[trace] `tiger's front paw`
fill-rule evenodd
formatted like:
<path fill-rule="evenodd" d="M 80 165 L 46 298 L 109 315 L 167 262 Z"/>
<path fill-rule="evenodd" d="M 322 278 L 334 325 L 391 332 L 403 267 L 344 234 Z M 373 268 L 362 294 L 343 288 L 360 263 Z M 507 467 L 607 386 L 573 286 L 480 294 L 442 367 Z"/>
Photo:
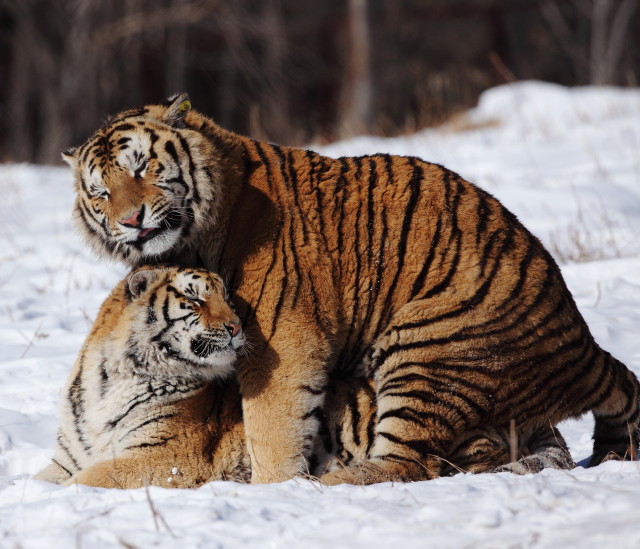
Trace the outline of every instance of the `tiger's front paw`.
<path fill-rule="evenodd" d="M 326 473 L 320 477 L 320 482 L 329 486 L 340 484 L 368 485 L 385 482 L 410 482 L 439 477 L 439 461 L 435 466 L 431 463 L 431 470 L 428 465 L 417 462 L 413 463 L 402 463 L 392 460 L 381 458 L 373 458 L 368 460 L 353 463 L 342 469 Z"/>
<path fill-rule="evenodd" d="M 320 478 L 320 482 L 328 486 L 333 486 L 341 484 L 366 485 L 394 480 L 393 475 L 386 471 L 379 465 L 370 460 L 357 463 L 353 463 L 349 466 L 337 469 L 324 474 Z"/>
<path fill-rule="evenodd" d="M 298 476 L 303 476 L 309 473 L 305 470 L 304 461 L 301 463 L 296 463 L 287 465 L 281 464 L 271 464 L 267 466 L 263 465 L 257 467 L 252 464 L 251 484 L 264 484 L 284 482 Z"/>

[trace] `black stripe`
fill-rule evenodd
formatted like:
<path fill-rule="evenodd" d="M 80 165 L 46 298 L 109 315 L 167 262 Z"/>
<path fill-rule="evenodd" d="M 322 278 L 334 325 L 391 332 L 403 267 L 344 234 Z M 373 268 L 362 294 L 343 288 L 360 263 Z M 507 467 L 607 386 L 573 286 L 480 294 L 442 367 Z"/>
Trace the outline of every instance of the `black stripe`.
<path fill-rule="evenodd" d="M 281 252 L 283 257 L 282 261 L 283 265 L 282 266 L 283 270 L 280 283 L 280 291 L 274 308 L 271 332 L 267 340 L 269 342 L 275 333 L 278 320 L 282 311 L 285 296 L 288 285 L 288 265 L 287 256 L 285 248 L 285 239 L 281 237 Z"/>
<path fill-rule="evenodd" d="M 479 339 L 497 335 L 510 331 L 517 327 L 531 314 L 533 309 L 540 304 L 544 304 L 544 300 L 548 297 L 545 292 L 541 292 L 537 300 L 517 317 L 515 321 L 510 321 L 507 326 L 482 332 L 481 328 L 488 327 L 495 323 L 498 319 L 491 319 L 484 323 L 474 327 L 465 327 L 460 330 L 449 335 L 445 338 L 423 340 L 421 345 L 415 347 L 427 347 L 432 344 L 437 345 L 474 339 Z M 558 317 L 562 312 L 564 302 L 559 302 L 554 309 L 550 310 L 544 317 L 525 331 L 519 331 L 515 338 L 505 339 L 491 346 L 483 345 L 482 350 L 487 353 L 481 357 L 475 356 L 473 360 L 490 359 L 503 348 L 508 348 L 514 344 L 523 340 L 538 331 L 547 323 Z M 405 329 L 423 327 L 429 324 L 455 315 L 456 311 L 445 313 L 432 319 L 427 319 L 414 323 L 409 323 L 399 326 L 398 329 Z M 388 355 L 396 351 L 393 346 L 380 352 L 380 360 L 386 359 Z M 562 334 L 564 329 L 560 328 L 548 332 L 544 337 L 549 337 L 557 333 Z M 412 344 L 410 342 L 406 348 L 410 348 Z M 472 356 L 467 358 L 472 361 Z M 533 345 L 538 344 L 534 341 Z"/>
<path fill-rule="evenodd" d="M 306 224 L 306 219 L 307 217 L 300 204 L 298 188 L 299 183 L 297 178 L 297 174 L 294 168 L 294 160 L 292 151 L 290 149 L 287 156 L 287 161 L 289 169 L 289 179 L 293 193 L 294 203 L 299 215 L 298 221 L 299 220 L 302 230 L 303 240 L 304 244 L 308 244 L 308 232 Z"/>
<path fill-rule="evenodd" d="M 76 201 L 75 214 L 80 218 L 88 232 L 92 235 L 102 240 L 102 235 L 99 234 L 97 230 L 90 225 L 88 219 L 91 219 L 97 223 L 99 223 L 91 217 L 87 217 L 88 213 L 84 210 L 84 206 L 81 201 Z"/>
<path fill-rule="evenodd" d="M 289 223 L 289 246 L 290 254 L 293 260 L 293 272 L 295 275 L 295 286 L 293 291 L 292 306 L 295 307 L 301 286 L 302 272 L 299 264 L 295 238 L 295 233 L 293 219 L 290 218 Z M 293 274 L 287 269 L 285 269 L 285 273 Z"/>
<path fill-rule="evenodd" d="M 314 388 L 309 385 L 304 385 L 300 386 L 300 389 L 309 393 L 313 395 L 317 396 L 321 395 L 325 393 L 327 389 L 327 386 L 323 386 L 319 388 Z"/>
<path fill-rule="evenodd" d="M 133 125 L 128 123 L 124 123 L 117 126 L 111 129 L 107 137 L 108 138 L 114 133 L 118 131 L 127 131 L 135 129 Z"/>
<path fill-rule="evenodd" d="M 435 440 L 428 441 L 419 439 L 420 440 L 404 440 L 389 433 L 379 431 L 377 435 L 388 440 L 393 443 L 404 446 L 418 453 L 422 457 L 437 454 L 430 442 L 435 442 Z"/>
<path fill-rule="evenodd" d="M 169 419 L 175 417 L 179 415 L 178 413 L 169 413 L 153 417 L 144 421 L 138 425 L 132 428 L 120 437 L 120 441 L 124 440 L 127 436 L 135 432 L 143 427 L 148 425 L 152 423 L 156 423 L 164 419 Z"/>
<path fill-rule="evenodd" d="M 346 338 L 346 345 L 343 347 L 339 361 L 349 363 L 352 359 L 354 354 L 358 348 L 357 342 L 353 347 L 350 340 L 355 332 L 356 325 L 360 311 L 360 289 L 361 275 L 360 238 L 360 222 L 362 202 L 358 199 L 356 215 L 354 219 L 355 229 L 353 247 L 353 251 L 355 255 L 355 270 L 352 287 L 353 287 L 353 296 L 349 301 L 352 303 L 350 320 Z M 350 351 L 346 360 L 342 355 L 350 347 Z M 361 324 L 360 329 L 360 335 L 362 332 L 363 326 Z M 362 337 L 358 337 L 355 341 L 359 342 Z M 360 168 L 360 164 L 358 164 L 358 171 Z"/>
<path fill-rule="evenodd" d="M 368 239 L 367 253 L 367 257 L 369 268 L 372 269 L 373 253 L 374 220 L 375 216 L 374 207 L 374 190 L 377 186 L 377 166 L 374 160 L 370 158 L 369 163 L 370 172 L 368 180 L 367 207 L 367 216 L 366 223 Z"/>
<path fill-rule="evenodd" d="M 593 350 L 593 345 L 583 338 L 577 338 L 562 345 L 556 346 L 552 352 L 525 358 L 521 361 L 509 365 L 513 371 L 519 366 L 537 371 L 544 365 L 552 361 L 556 364 L 563 364 L 564 366 L 561 370 L 557 367 L 544 377 L 536 380 L 537 385 L 546 389 L 532 396 L 529 378 L 524 375 L 518 378 L 520 382 L 509 388 L 510 392 L 509 400 L 514 409 L 525 403 L 529 403 L 527 407 L 519 411 L 519 415 L 524 415 L 528 412 L 537 408 L 547 410 L 553 404 L 567 400 L 572 388 L 580 388 L 584 383 L 579 383 L 579 379 L 586 379 L 593 367 L 593 361 L 584 360 Z M 575 374 L 560 385 L 554 379 L 561 371 Z M 562 357 L 565 353 L 570 353 L 580 349 L 579 355 L 572 360 Z M 530 402 L 535 395 L 541 400 L 538 404 Z M 523 395 L 519 398 L 514 397 L 518 394 Z M 582 363 L 582 367 L 574 367 Z"/>
<path fill-rule="evenodd" d="M 53 458 L 52 457 L 52 462 L 64 471 L 70 478 L 73 474 L 70 470 L 63 466 L 60 462 Z M 74 463 L 76 466 L 78 465 Z M 77 467 L 78 469 L 80 468 L 78 467 Z"/>
<path fill-rule="evenodd" d="M 402 396 L 408 392 L 406 391 L 391 392 L 408 386 L 411 382 L 422 382 L 433 391 L 437 391 L 437 399 L 430 393 L 423 391 L 416 391 L 425 395 L 423 402 L 427 402 L 438 403 L 442 401 L 441 395 L 449 395 L 466 403 L 469 408 L 473 409 L 481 419 L 486 414 L 486 410 L 477 402 L 470 397 L 467 393 L 463 393 L 455 389 L 456 385 L 473 391 L 482 397 L 486 397 L 487 387 L 476 384 L 468 380 L 446 375 L 438 376 L 439 372 L 435 372 L 435 377 L 427 376 L 419 374 L 409 374 L 395 377 L 388 381 L 382 383 L 377 395 L 378 399 L 387 396 Z M 444 377 L 446 381 L 436 378 Z"/>
<path fill-rule="evenodd" d="M 407 184 L 410 190 L 410 195 L 405 207 L 397 251 L 397 265 L 394 277 L 388 290 L 383 309 L 385 316 L 389 316 L 388 312 L 391 310 L 391 306 L 396 288 L 404 266 L 407 242 L 410 231 L 414 213 L 420 196 L 421 184 L 423 177 L 423 172 L 422 168 L 418 163 L 415 158 L 410 157 L 406 160 L 413 169 L 412 175 Z"/>
<path fill-rule="evenodd" d="M 182 172 L 180 165 L 180 159 L 174 144 L 171 140 L 165 142 L 164 149 L 172 158 L 174 162 L 177 166 L 180 172 Z"/>
<path fill-rule="evenodd" d="M 513 240 L 513 231 L 510 231 L 504 238 L 501 244 L 498 254 L 494 261 L 493 268 L 485 280 L 471 297 L 461 302 L 457 308 L 433 318 L 425 318 L 415 322 L 406 323 L 390 328 L 398 331 L 426 326 L 435 322 L 455 317 L 466 313 L 481 304 L 489 293 L 490 288 L 501 266 L 501 256 L 512 248 Z M 486 245 L 481 262 L 489 255 L 488 250 L 494 249 L 496 241 L 503 235 L 503 231 L 501 230 L 492 234 Z M 513 293 L 510 293 L 511 300 L 517 295 Z"/>
<path fill-rule="evenodd" d="M 157 322 L 157 318 L 154 307 L 155 307 L 155 303 L 157 299 L 157 291 L 153 291 L 149 297 L 149 302 L 148 307 L 147 318 L 146 320 L 147 324 L 154 324 Z"/>
<path fill-rule="evenodd" d="M 154 159 L 158 157 L 158 156 L 155 150 L 155 143 L 160 139 L 158 135 L 153 130 L 149 128 L 145 128 L 145 132 L 149 135 L 151 143 L 149 149 L 149 159 Z M 161 173 L 162 170 L 163 172 L 164 166 L 158 162 L 158 168 L 156 171 L 157 174 Z"/>
<path fill-rule="evenodd" d="M 67 456 L 72 463 L 76 470 L 80 470 L 81 468 L 78 462 L 72 453 L 69 447 L 65 444 L 62 441 L 61 435 L 57 435 L 57 443 L 59 448 L 64 451 Z"/>
<path fill-rule="evenodd" d="M 302 416 L 302 420 L 305 421 L 308 419 L 313 418 L 318 419 L 316 420 L 322 421 L 324 417 L 324 413 L 321 406 L 317 406 L 307 412 Z"/>
<path fill-rule="evenodd" d="M 148 442 L 129 446 L 125 448 L 128 450 L 139 448 L 144 448 L 161 446 L 165 445 L 168 441 L 176 439 L 178 435 L 172 435 L 174 436 L 162 437 L 158 442 Z"/>
<path fill-rule="evenodd" d="M 348 396 L 346 404 L 347 408 L 351 413 L 351 421 L 352 437 L 355 444 L 359 447 L 361 442 L 360 440 L 359 425 L 361 417 L 355 392 L 351 391 Z"/>
<path fill-rule="evenodd" d="M 373 295 L 371 301 L 373 305 L 371 312 L 367 317 L 370 317 L 376 304 L 379 300 L 380 291 L 383 278 L 383 271 L 386 266 L 385 264 L 386 260 L 385 252 L 388 233 L 388 226 L 387 221 L 386 208 L 382 205 L 381 214 L 382 227 L 379 245 L 377 247 L 379 254 L 377 269 L 374 282 Z M 384 313 L 384 309 L 378 310 L 378 319 L 376 324 L 375 333 L 376 337 L 381 332 L 383 322 L 386 320 Z"/>
<path fill-rule="evenodd" d="M 107 362 L 107 358 L 104 356 L 99 366 L 100 380 L 100 395 L 103 399 L 108 391 L 109 377 L 106 367 Z"/>
<path fill-rule="evenodd" d="M 181 146 L 185 152 L 187 156 L 189 163 L 189 173 L 191 181 L 194 202 L 198 205 L 201 201 L 201 198 L 197 188 L 197 184 L 195 175 L 196 169 L 187 140 L 179 133 L 177 135 Z"/>
<path fill-rule="evenodd" d="M 346 175 L 348 168 L 347 157 L 342 157 L 339 159 L 341 167 L 339 175 L 335 185 L 334 196 L 339 193 L 341 202 L 339 206 L 339 214 L 337 226 L 337 247 L 339 255 L 343 253 L 343 227 L 345 212 L 345 204 L 347 196 L 346 187 L 347 186 Z M 343 272 L 342 267 L 342 262 L 339 263 L 340 277 L 341 281 Z"/>
<path fill-rule="evenodd" d="M 200 383 L 195 385 L 185 385 L 183 386 L 171 385 L 171 392 L 167 391 L 165 386 L 158 387 L 154 388 L 150 385 L 147 386 L 146 392 L 136 396 L 127 403 L 127 408 L 119 415 L 105 425 L 108 429 L 113 429 L 137 407 L 148 402 L 154 398 L 176 393 L 180 394 L 184 394 L 192 392 L 202 387 L 204 383 Z"/>
<path fill-rule="evenodd" d="M 408 399 L 420 401 L 421 403 L 432 407 L 445 408 L 448 413 L 455 412 L 462 418 L 468 420 L 468 412 L 453 402 L 442 400 L 432 391 L 409 390 L 394 392 L 387 392 L 384 398 L 394 397 L 404 399 Z M 441 414 L 424 410 L 418 410 L 404 406 L 397 409 L 411 409 L 417 414 L 427 419 L 441 418 L 441 422 L 446 424 L 447 428 L 452 432 L 456 432 L 449 421 L 444 418 Z M 394 414 L 394 409 L 386 412 L 379 417 L 378 422 L 382 421 L 383 417 Z M 483 410 L 473 403 L 480 415 Z M 455 396 L 456 392 L 451 390 L 446 392 Z M 472 402 L 469 398 L 467 402 Z M 461 393 L 456 394 L 461 396 Z"/>
<path fill-rule="evenodd" d="M 414 282 L 409 301 L 414 299 L 422 288 L 427 274 L 435 257 L 436 251 L 440 241 L 441 236 L 442 222 L 441 216 L 438 216 L 436 223 L 435 230 L 431 241 L 429 245 L 429 250 L 419 273 Z"/>
<path fill-rule="evenodd" d="M 320 175 L 317 168 L 319 164 L 323 167 L 322 172 L 326 171 L 324 158 L 309 151 L 307 151 L 307 157 L 311 166 L 310 177 L 309 175 L 316 201 L 316 212 L 318 216 L 319 224 L 319 232 L 325 244 L 325 249 L 329 251 L 329 246 L 326 233 L 324 215 L 326 208 L 324 207 L 323 196 L 320 183 Z M 318 164 L 314 162 L 318 159 Z"/>
<path fill-rule="evenodd" d="M 257 311 L 262 301 L 263 295 L 271 273 L 277 264 L 277 247 L 283 231 L 283 224 L 282 215 L 279 211 L 279 218 L 276 229 L 276 233 L 272 239 L 273 243 L 272 260 L 263 279 L 259 294 L 255 303 L 250 309 L 250 313 L 248 314 L 246 319 L 243 319 L 243 323 L 247 323 L 257 315 Z M 263 148 L 263 143 L 252 141 L 253 145 L 265 168 L 268 187 L 272 193 L 273 187 L 272 180 L 273 176 L 270 165 Z M 273 335 L 273 328 L 271 336 Z"/>
<path fill-rule="evenodd" d="M 78 440 L 82 445 L 85 451 L 89 454 L 91 453 L 91 448 L 85 438 L 81 425 L 84 421 L 85 408 L 84 399 L 85 390 L 82 381 L 82 376 L 84 368 L 84 352 L 79 358 L 78 372 L 71 383 L 68 394 L 68 398 L 71 405 L 71 410 L 74 420 L 74 425 Z"/>
<path fill-rule="evenodd" d="M 265 169 L 266 173 L 266 178 L 268 187 L 271 193 L 273 190 L 273 175 L 271 169 L 271 165 L 269 161 L 266 156 L 264 148 L 267 145 L 260 142 L 252 141 L 256 151 Z"/>
<path fill-rule="evenodd" d="M 481 237 L 485 231 L 488 223 L 489 215 L 491 213 L 491 209 L 489 206 L 489 197 L 479 189 L 474 187 L 479 202 L 477 208 L 478 222 L 476 228 L 476 245 L 478 245 Z"/>
<path fill-rule="evenodd" d="M 344 446 L 342 434 L 343 430 L 343 424 L 339 424 L 335 426 L 335 430 L 336 446 L 334 451 L 336 456 L 341 456 L 344 450 Z"/>

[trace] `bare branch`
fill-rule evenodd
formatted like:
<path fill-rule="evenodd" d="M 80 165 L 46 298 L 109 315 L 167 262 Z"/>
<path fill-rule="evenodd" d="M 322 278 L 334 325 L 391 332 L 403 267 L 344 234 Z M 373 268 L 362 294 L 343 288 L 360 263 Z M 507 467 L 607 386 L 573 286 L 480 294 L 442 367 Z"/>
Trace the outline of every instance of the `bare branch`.
<path fill-rule="evenodd" d="M 193 24 L 208 16 L 218 4 L 217 0 L 204 0 L 187 4 L 177 13 L 174 7 L 159 9 L 149 12 L 140 12 L 127 15 L 118 20 L 103 26 L 96 31 L 91 42 L 96 51 L 101 51 L 124 39 L 143 32 Z"/>

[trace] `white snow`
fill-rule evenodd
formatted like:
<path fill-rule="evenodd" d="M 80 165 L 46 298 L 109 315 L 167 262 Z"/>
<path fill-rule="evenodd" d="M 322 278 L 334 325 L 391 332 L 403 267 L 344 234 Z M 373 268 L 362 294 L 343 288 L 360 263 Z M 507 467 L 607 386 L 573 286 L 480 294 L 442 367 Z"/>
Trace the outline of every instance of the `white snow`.
<path fill-rule="evenodd" d="M 93 547 L 271 548 L 368 548 L 476 548 L 521 547 L 640 548 L 640 463 L 611 462 L 592 469 L 578 468 L 569 472 L 549 471 L 523 477 L 506 474 L 456 477 L 402 485 L 324 487 L 298 478 L 278 485 L 255 486 L 216 481 L 193 491 L 159 489 L 124 491 L 76 487 L 64 488 L 28 479 L 52 456 L 57 420 L 57 395 L 102 300 L 126 271 L 122 266 L 95 261 L 71 226 L 71 174 L 69 169 L 6 164 L 0 167 L 0 369 L 0 547 L 42 548 Z M 608 88 L 567 88 L 529 81 L 486 91 L 478 107 L 449 125 L 394 139 L 363 137 L 315 149 L 333 156 L 381 152 L 414 155 L 446 165 L 500 198 L 559 258 L 568 284 L 599 343 L 640 375 L 640 91 Z M 592 421 L 589 417 L 560 425 L 577 463 L 590 457 Z"/>

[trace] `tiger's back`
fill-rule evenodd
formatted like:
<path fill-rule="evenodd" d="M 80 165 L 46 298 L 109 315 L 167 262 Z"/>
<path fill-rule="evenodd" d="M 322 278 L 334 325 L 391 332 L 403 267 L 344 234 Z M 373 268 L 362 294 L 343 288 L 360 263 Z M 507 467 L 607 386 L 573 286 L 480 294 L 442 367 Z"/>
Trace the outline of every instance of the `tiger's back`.
<path fill-rule="evenodd" d="M 258 142 L 227 132 L 190 108 L 183 96 L 171 102 L 124 113 L 68 157 L 78 179 L 77 220 L 94 247 L 134 265 L 151 259 L 201 265 L 228 273 L 249 334 L 258 344 L 260 356 L 237 364 L 255 481 L 282 480 L 305 470 L 318 431 L 331 378 L 366 371 L 374 382 L 377 404 L 375 439 L 368 456 L 369 472 L 344 471 L 324 479 L 328 482 L 346 481 L 413 480 L 438 476 L 441 462 L 458 440 L 478 428 L 506 429 L 513 419 L 518 429 L 528 433 L 593 409 L 596 419 L 593 464 L 612 452 L 635 459 L 638 447 L 639 389 L 636 376 L 595 344 L 550 254 L 496 199 L 443 167 L 414 158 L 380 155 L 332 159 L 307 151 Z"/>

